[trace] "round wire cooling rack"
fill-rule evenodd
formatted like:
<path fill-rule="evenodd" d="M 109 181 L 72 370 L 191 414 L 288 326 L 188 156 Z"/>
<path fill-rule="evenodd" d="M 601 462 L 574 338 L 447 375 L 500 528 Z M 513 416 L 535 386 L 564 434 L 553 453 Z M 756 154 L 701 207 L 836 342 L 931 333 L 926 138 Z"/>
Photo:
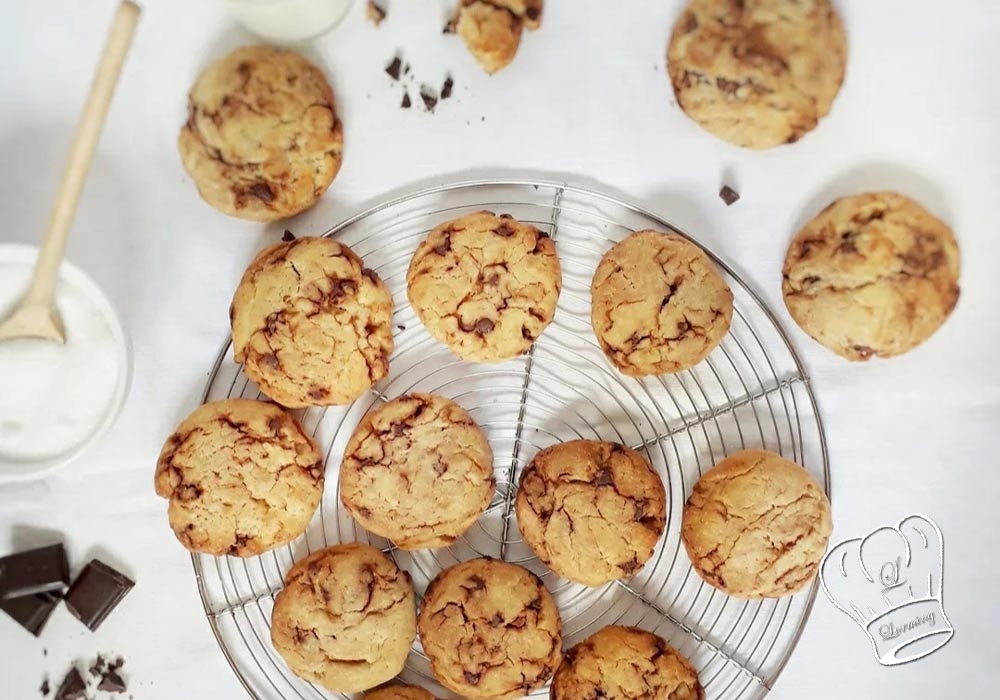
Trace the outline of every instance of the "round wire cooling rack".
<path fill-rule="evenodd" d="M 390 375 L 350 406 L 308 409 L 297 414 L 325 452 L 328 479 L 322 504 L 305 534 L 285 547 L 248 559 L 192 555 L 205 612 L 222 650 L 249 695 L 258 700 L 318 700 L 342 697 L 294 677 L 270 644 L 270 617 L 274 598 L 293 562 L 320 548 L 341 542 L 364 541 L 383 550 L 412 575 L 418 599 L 434 575 L 447 566 L 478 556 L 492 556 L 525 566 L 541 577 L 559 605 L 567 648 L 608 624 L 636 625 L 661 635 L 693 662 L 709 699 L 761 698 L 769 691 L 794 649 L 815 599 L 817 587 L 777 600 L 747 601 L 730 598 L 704 583 L 694 572 L 679 539 L 683 504 L 695 481 L 725 455 L 743 448 L 765 447 L 800 463 L 830 492 L 825 436 L 813 393 L 799 359 L 773 314 L 730 267 L 709 251 L 734 293 L 734 313 L 730 333 L 703 363 L 678 374 L 638 379 L 621 376 L 604 357 L 590 326 L 590 280 L 603 253 L 634 230 L 654 228 L 690 237 L 662 218 L 608 195 L 561 183 L 523 180 L 490 180 L 443 185 L 394 199 L 353 216 L 327 233 L 353 248 L 387 284 L 395 299 L 395 350 L 390 359 Z M 377 403 L 414 390 L 445 395 L 465 407 L 486 433 L 495 454 L 496 491 L 486 514 L 448 549 L 404 551 L 360 528 L 339 505 L 338 471 L 345 444 L 362 416 Z M 563 287 L 553 322 L 524 357 L 493 365 L 463 363 L 426 333 L 406 300 L 406 270 L 416 246 L 437 224 L 481 208 L 507 214 L 547 232 L 555 242 L 563 272 Z M 579 438 L 612 440 L 641 450 L 666 483 L 669 509 L 666 531 L 649 562 L 631 579 L 591 589 L 562 579 L 542 565 L 520 538 L 512 505 L 520 471 L 538 450 L 554 443 Z M 228 342 L 214 365 L 203 400 L 262 396 L 231 358 Z M 450 695 L 436 684 L 418 640 L 400 679 L 424 686 L 441 697 Z M 548 697 L 546 688 L 531 697 Z"/>

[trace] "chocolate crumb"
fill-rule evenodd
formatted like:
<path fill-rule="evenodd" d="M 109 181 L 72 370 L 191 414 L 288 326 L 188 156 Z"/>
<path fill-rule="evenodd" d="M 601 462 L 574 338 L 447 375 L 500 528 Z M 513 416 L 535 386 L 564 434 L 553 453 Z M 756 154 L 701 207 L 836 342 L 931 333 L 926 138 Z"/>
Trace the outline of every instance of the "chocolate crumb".
<path fill-rule="evenodd" d="M 368 18 L 377 28 L 386 17 L 386 10 L 375 2 L 374 0 L 368 0 L 366 11 L 366 14 Z"/>
<path fill-rule="evenodd" d="M 296 236 L 290 231 L 286 229 L 282 236 L 282 242 L 290 242 L 295 240 Z"/>
<path fill-rule="evenodd" d="M 86 684 L 82 676 L 75 666 L 72 666 L 60 685 L 54 700 L 85 700 L 87 691 Z"/>
<path fill-rule="evenodd" d="M 102 675 L 105 668 L 105 660 L 102 655 L 98 654 L 97 658 L 92 665 L 89 670 L 90 674 L 95 676 Z"/>
<path fill-rule="evenodd" d="M 40 691 L 43 697 L 47 696 L 50 692 L 50 686 L 48 678 L 45 678 L 42 683 L 40 687 Z"/>
<path fill-rule="evenodd" d="M 401 103 L 401 108 L 405 109 L 409 109 L 412 104 L 411 99 L 408 92 L 404 91 L 403 97 Z"/>
<path fill-rule="evenodd" d="M 127 687 L 124 681 L 116 671 L 109 669 L 103 675 L 97 687 L 99 690 L 112 693 L 123 693 L 127 691 Z"/>
<path fill-rule="evenodd" d="M 119 656 L 114 661 L 109 664 L 108 669 L 116 671 L 124 666 L 125 661 L 124 658 Z"/>
<path fill-rule="evenodd" d="M 454 83 L 453 79 L 450 75 L 446 77 L 441 90 L 440 99 L 444 100 L 450 98 L 452 94 Z"/>
<path fill-rule="evenodd" d="M 481 118 L 481 122 L 485 122 L 485 116 L 482 116 Z"/>
<path fill-rule="evenodd" d="M 405 331 L 406 330 L 406 326 L 402 324 L 398 324 L 396 327 L 397 329 L 401 331 Z"/>
<path fill-rule="evenodd" d="M 394 80 L 399 80 L 402 62 L 399 56 L 397 54 L 385 69 L 385 72 Z"/>
<path fill-rule="evenodd" d="M 728 207 L 740 199 L 740 194 L 727 185 L 724 185 L 719 192 L 719 196 Z"/>
<path fill-rule="evenodd" d="M 408 76 L 411 70 L 411 66 L 408 62 L 404 65 L 403 74 Z"/>
<path fill-rule="evenodd" d="M 456 29 L 456 22 L 454 17 L 445 24 L 443 29 L 442 34 L 450 34 L 455 33 Z"/>
<path fill-rule="evenodd" d="M 434 90 L 426 85 L 422 85 L 420 91 L 420 96 L 428 112 L 433 112 L 438 100 Z"/>

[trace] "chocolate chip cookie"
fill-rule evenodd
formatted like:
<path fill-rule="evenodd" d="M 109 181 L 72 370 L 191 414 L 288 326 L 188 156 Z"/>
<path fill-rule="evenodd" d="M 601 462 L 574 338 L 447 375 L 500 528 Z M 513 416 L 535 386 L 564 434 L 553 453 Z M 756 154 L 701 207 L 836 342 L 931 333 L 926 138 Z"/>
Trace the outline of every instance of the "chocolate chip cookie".
<path fill-rule="evenodd" d="M 268 397 L 287 407 L 345 404 L 353 401 L 388 373 L 388 358 L 393 348 L 392 326 L 393 300 L 383 281 L 350 248 L 332 239 L 305 237 L 271 246 L 260 252 L 247 269 L 235 293 L 230 310 L 235 361 L 244 363 L 244 371 Z"/>
<path fill-rule="evenodd" d="M 479 362 L 497 362 L 515 357 L 527 351 L 552 320 L 561 288 L 561 270 L 552 239 L 533 226 L 519 222 L 511 216 L 482 211 L 439 225 L 418 247 L 407 272 L 408 295 L 413 308 L 431 335 L 449 346 L 461 359 Z"/>
<path fill-rule="evenodd" d="M 274 404 L 246 399 L 229 399 L 199 406 L 167 440 L 158 459 L 155 477 L 156 494 L 169 500 L 168 516 L 171 527 L 182 544 L 191 551 L 217 555 L 253 556 L 286 543 L 303 533 L 317 508 L 323 494 L 324 472 L 321 453 L 296 419 Z"/>
<path fill-rule="evenodd" d="M 682 522 L 682 539 L 695 571 L 709 584 L 734 597 L 750 599 L 782 597 L 802 589 L 815 577 L 832 531 L 830 505 L 825 493 L 804 468 L 774 453 L 764 450 L 743 450 L 726 458 L 700 478 L 685 506 Z"/>
<path fill-rule="evenodd" d="M 340 497 L 347 510 L 369 531 L 391 540 L 404 550 L 447 546 L 468 529 L 487 508 L 494 493 L 493 458 L 491 449 L 481 429 L 461 406 L 444 397 L 415 393 L 389 401 L 364 417 L 347 444 L 340 472 Z"/>
<path fill-rule="evenodd" d="M 395 677 L 403 668 L 415 636 L 415 598 L 410 576 L 377 549 L 360 543 L 335 545 L 316 552 L 296 563 L 287 574 L 284 587 L 275 600 L 271 620 L 271 637 L 274 647 L 295 674 L 334 692 L 353 693 L 373 688 Z"/>
<path fill-rule="evenodd" d="M 545 448 L 537 454 L 522 474 L 516 500 L 517 522 L 524 540 L 545 564 L 562 577 L 590 586 L 600 586 L 612 580 L 631 577 L 649 560 L 666 524 L 666 493 L 660 478 L 640 453 L 616 443 L 578 440 Z"/>
<path fill-rule="evenodd" d="M 740 146 L 762 149 L 796 141 L 817 126 L 819 119 L 827 115 L 844 79 L 847 49 L 843 24 L 828 0 L 758 0 L 754 2 L 737 2 L 733 0 L 692 0 L 674 27 L 668 49 L 668 72 L 679 104 L 686 114 L 715 136 Z"/>
<path fill-rule="evenodd" d="M 522 697 L 546 683 L 561 659 L 561 621 L 553 599 L 538 577 L 519 566 L 483 557 L 462 563 L 440 572 L 430 584 L 424 597 L 418 622 L 419 637 L 437 680 L 448 689 L 470 700 L 488 699 L 507 700 Z"/>
<path fill-rule="evenodd" d="M 599 698 L 607 700 L 704 700 L 705 694 L 693 665 L 663 639 L 649 632 L 637 628 L 610 626 L 600 630 L 567 651 L 553 681 L 550 696 L 551 700 L 587 700 Z"/>
<path fill-rule="evenodd" d="M 455 31 L 464 41 L 468 49 L 486 71 L 491 75 L 508 65 L 516 55 L 524 28 L 535 30 L 540 28 L 543 0 L 461 0 L 451 23 Z"/>
<path fill-rule="evenodd" d="M 733 313 L 733 294 L 707 255 L 697 246 L 676 234 L 646 230 L 634 233 L 614 246 L 602 259 L 592 280 L 592 325 L 600 345 L 613 364 L 625 375 L 640 376 L 679 372 L 700 362 L 716 347 L 728 331 Z"/>
<path fill-rule="evenodd" d="M 805 332 L 836 354 L 854 361 L 893 356 L 907 352 L 929 338 L 946 320 L 959 300 L 959 249 L 951 229 L 917 202 L 894 192 L 877 192 L 846 197 L 835 201 L 808 223 L 792 240 L 783 269 L 783 297 L 790 314 Z"/>
<path fill-rule="evenodd" d="M 312 206 L 329 186 L 340 169 L 343 140 L 341 124 L 336 113 L 333 93 L 321 71 L 295 52 L 268 46 L 242 47 L 211 64 L 199 76 L 189 95 L 188 121 L 181 130 L 178 143 L 182 161 L 204 200 L 225 214 L 256 221 L 270 221 L 290 217 Z"/>
<path fill-rule="evenodd" d="M 363 696 L 363 700 L 436 700 L 432 694 L 418 686 L 393 684 L 368 692 Z"/>

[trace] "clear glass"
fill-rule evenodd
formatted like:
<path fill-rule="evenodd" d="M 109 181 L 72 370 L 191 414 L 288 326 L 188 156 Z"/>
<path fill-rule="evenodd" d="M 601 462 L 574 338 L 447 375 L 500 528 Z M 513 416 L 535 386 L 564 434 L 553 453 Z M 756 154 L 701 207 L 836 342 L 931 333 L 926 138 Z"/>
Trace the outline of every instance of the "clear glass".
<path fill-rule="evenodd" d="M 250 31 L 267 40 L 278 42 L 294 42 L 303 41 L 317 37 L 330 30 L 340 22 L 353 4 L 353 0 L 226 0 L 228 6 L 238 21 Z"/>

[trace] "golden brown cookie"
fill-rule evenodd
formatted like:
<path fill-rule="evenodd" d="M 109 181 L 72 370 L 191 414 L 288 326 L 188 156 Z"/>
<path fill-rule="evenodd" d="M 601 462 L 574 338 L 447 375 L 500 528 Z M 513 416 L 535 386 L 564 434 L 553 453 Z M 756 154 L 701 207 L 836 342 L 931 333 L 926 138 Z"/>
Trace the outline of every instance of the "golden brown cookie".
<path fill-rule="evenodd" d="M 343 138 L 331 88 L 320 70 L 294 52 L 269 46 L 242 47 L 209 65 L 198 78 L 189 95 L 188 120 L 180 133 L 178 144 L 184 167 L 194 180 L 204 201 L 226 214 L 253 221 L 270 221 L 290 217 L 312 206 L 331 184 L 341 165 Z"/>
<path fill-rule="evenodd" d="M 409 685 L 392 684 L 368 692 L 363 696 L 363 700 L 436 700 L 432 694 L 420 687 Z"/>
<path fill-rule="evenodd" d="M 448 689 L 470 700 L 488 699 L 509 700 L 522 697 L 546 683 L 561 659 L 561 625 L 559 613 L 551 596 L 538 577 L 519 566 L 483 557 L 459 564 L 439 573 L 430 584 L 424 597 L 418 622 L 419 637 L 437 680 Z"/>
<path fill-rule="evenodd" d="M 700 478 L 685 506 L 682 522 L 682 539 L 695 570 L 706 582 L 731 596 L 750 599 L 781 597 L 801 590 L 813 579 L 825 551 L 832 528 L 830 505 L 825 493 L 804 468 L 774 453 L 764 450 L 743 450 L 726 458 Z"/>
<path fill-rule="evenodd" d="M 803 227 L 790 244 L 783 270 L 783 296 L 790 314 L 805 332 L 832 351 L 850 360 L 867 360 L 874 356 L 890 357 L 907 352 L 929 338 L 946 320 L 959 299 L 959 250 L 951 229 L 912 199 L 893 192 L 878 192 L 847 197 L 835 201 Z"/>
<path fill-rule="evenodd" d="M 235 361 L 244 363 L 244 370 L 268 397 L 287 407 L 345 404 L 357 398 L 388 373 L 388 360 L 393 348 L 392 326 L 393 300 L 382 280 L 348 247 L 329 238 L 302 238 L 263 249 L 249 265 L 235 293 L 230 310 Z"/>
<path fill-rule="evenodd" d="M 738 146 L 761 149 L 795 141 L 816 127 L 819 119 L 827 115 L 845 77 L 846 43 L 843 24 L 828 0 L 692 0 L 674 27 L 668 50 L 668 70 L 679 105 L 689 116 L 714 135 Z"/>
<path fill-rule="evenodd" d="M 416 313 L 432 336 L 447 345 L 462 359 L 479 362 L 495 362 L 513 358 L 527 351 L 552 320 L 561 288 L 561 270 L 552 239 L 533 226 L 519 222 L 508 215 L 497 216 L 491 212 L 481 211 L 440 225 L 418 246 L 407 272 L 408 297 Z"/>
<path fill-rule="evenodd" d="M 346 508 L 365 529 L 391 540 L 403 550 L 447 546 L 471 526 L 487 508 L 494 493 L 493 454 L 481 429 L 461 406 L 444 397 L 416 393 L 399 397 L 380 406 L 364 417 L 347 444 L 340 472 L 340 498 Z"/>
<path fill-rule="evenodd" d="M 314 553 L 296 563 L 287 574 L 284 589 L 276 596 L 271 621 L 271 637 L 274 647 L 295 674 L 334 692 L 353 693 L 373 688 L 395 677 L 403 668 L 415 636 L 415 598 L 410 576 L 377 549 L 360 543 L 332 546 Z"/>
<path fill-rule="evenodd" d="M 640 453 L 616 443 L 577 440 L 545 448 L 537 454 L 522 474 L 516 500 L 517 522 L 523 538 L 543 562 L 562 577 L 591 586 L 599 586 L 616 579 L 631 577 L 649 560 L 666 525 L 666 493 L 660 478 Z"/>
<path fill-rule="evenodd" d="M 169 500 L 168 519 L 179 541 L 190 551 L 218 555 L 254 556 L 290 541 L 304 532 L 323 496 L 324 474 L 321 452 L 296 419 L 274 404 L 246 399 L 229 399 L 202 405 L 186 418 L 167 440 L 158 459 L 155 478 L 156 494 Z"/>
<path fill-rule="evenodd" d="M 733 312 L 733 294 L 707 255 L 697 246 L 678 235 L 647 230 L 634 233 L 614 246 L 602 259 L 592 280 L 592 325 L 601 347 L 615 366 L 625 375 L 640 376 L 679 372 L 702 361 L 728 332 Z"/>
<path fill-rule="evenodd" d="M 550 696 L 551 700 L 594 700 L 598 698 L 609 700 L 704 700 L 705 695 L 696 671 L 688 659 L 675 650 L 663 639 L 649 632 L 637 628 L 610 626 L 600 630 L 567 651 L 553 680 Z"/>
<path fill-rule="evenodd" d="M 456 14 L 450 25 L 466 44 L 468 49 L 487 72 L 492 74 L 508 65 L 514 58 L 519 46 L 523 28 L 538 29 L 541 23 L 542 9 L 542 0 L 462 0 L 456 9 Z"/>

